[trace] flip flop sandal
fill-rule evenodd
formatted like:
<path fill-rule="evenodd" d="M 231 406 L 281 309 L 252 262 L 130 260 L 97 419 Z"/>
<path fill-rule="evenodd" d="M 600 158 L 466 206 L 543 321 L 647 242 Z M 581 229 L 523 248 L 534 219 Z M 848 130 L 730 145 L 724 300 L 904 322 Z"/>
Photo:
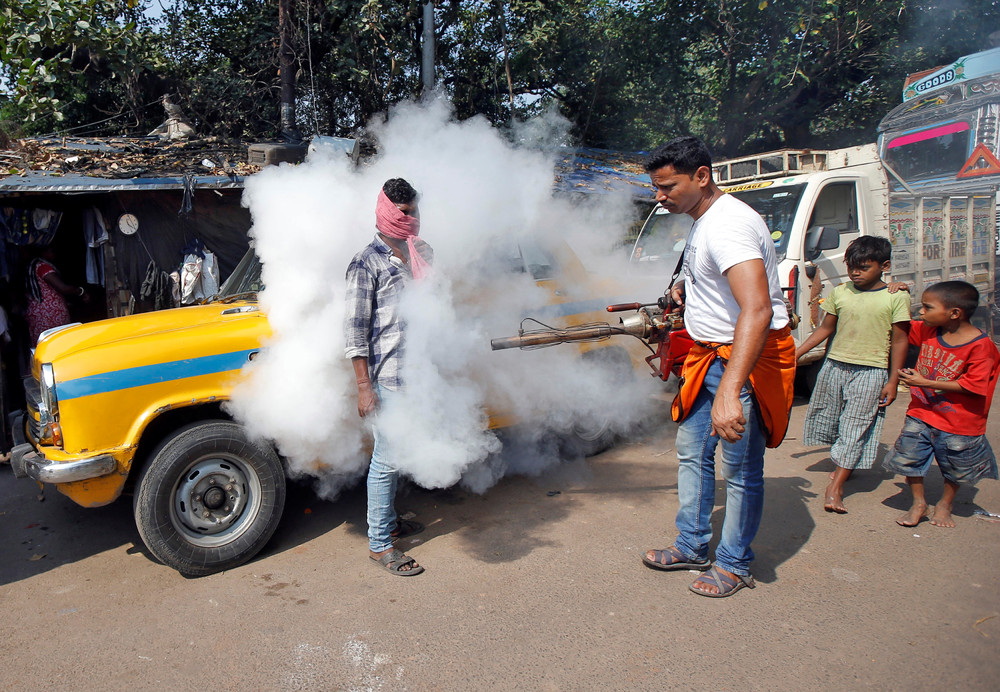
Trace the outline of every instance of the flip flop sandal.
<path fill-rule="evenodd" d="M 689 587 L 690 590 L 699 595 L 712 598 L 724 598 L 732 595 L 744 587 L 753 589 L 756 585 L 752 576 L 735 575 L 735 579 L 728 574 L 719 570 L 716 566 L 712 566 L 710 570 L 696 579 Z M 712 593 L 704 591 L 695 587 L 699 583 L 716 586 L 720 593 Z"/>
<path fill-rule="evenodd" d="M 417 561 L 395 548 L 378 558 L 370 555 L 370 559 L 376 562 L 384 569 L 392 574 L 399 576 L 415 576 L 421 574 L 425 569 L 421 566 L 412 567 Z M 402 568 L 410 565 L 411 569 L 403 570 Z"/>
<path fill-rule="evenodd" d="M 425 527 L 422 523 L 410 520 L 401 520 L 397 522 L 397 529 L 390 534 L 392 539 L 405 538 L 418 534 L 424 531 Z"/>
<path fill-rule="evenodd" d="M 645 565 L 651 568 L 667 571 L 678 570 L 699 570 L 703 571 L 709 569 L 711 565 L 710 561 L 706 559 L 702 561 L 691 561 L 687 558 L 674 546 L 668 547 L 670 548 L 653 550 L 654 556 L 654 560 L 649 560 L 644 553 L 642 560 Z M 663 562 L 664 557 L 670 558 L 668 562 Z"/>

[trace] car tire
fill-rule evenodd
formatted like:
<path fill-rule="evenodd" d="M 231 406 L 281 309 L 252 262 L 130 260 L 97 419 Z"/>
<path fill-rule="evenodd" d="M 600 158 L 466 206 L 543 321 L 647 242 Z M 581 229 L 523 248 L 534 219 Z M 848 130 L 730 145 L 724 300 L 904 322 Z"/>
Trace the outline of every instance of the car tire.
<path fill-rule="evenodd" d="M 259 552 L 273 535 L 283 512 L 286 490 L 284 468 L 271 445 L 249 439 L 243 427 L 231 421 L 215 420 L 187 425 L 165 440 L 150 456 L 137 481 L 133 508 L 137 527 L 143 541 L 154 557 L 186 576 L 203 576 L 243 564 Z"/>
<path fill-rule="evenodd" d="M 563 451 L 567 457 L 590 457 L 605 451 L 614 445 L 620 433 L 609 414 L 591 417 L 578 419 L 564 438 Z M 585 352 L 581 358 L 583 368 L 602 368 L 606 387 L 631 388 L 635 380 L 635 373 L 631 358 L 626 350 L 620 347 L 608 347 Z"/>

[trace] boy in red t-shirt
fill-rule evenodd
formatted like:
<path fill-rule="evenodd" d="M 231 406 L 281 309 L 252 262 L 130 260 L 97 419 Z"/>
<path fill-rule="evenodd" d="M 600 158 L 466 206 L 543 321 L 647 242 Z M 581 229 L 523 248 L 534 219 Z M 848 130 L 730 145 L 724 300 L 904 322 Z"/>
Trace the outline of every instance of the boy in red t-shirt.
<path fill-rule="evenodd" d="M 911 400 L 902 432 L 883 462 L 886 469 L 905 476 L 913 497 L 911 509 L 896 521 L 901 526 L 916 526 L 928 512 L 924 491 L 924 476 L 935 457 L 944 478 L 944 490 L 931 518 L 931 524 L 944 527 L 955 527 L 951 512 L 959 481 L 974 483 L 983 478 L 998 479 L 996 458 L 985 434 L 987 416 L 1000 370 L 1000 353 L 989 337 L 968 322 L 979 302 L 979 292 L 971 285 L 962 281 L 948 281 L 932 285 L 923 292 L 920 313 L 923 320 L 911 322 L 909 342 L 920 347 L 916 370 L 900 369 L 900 381 L 910 387 Z"/>

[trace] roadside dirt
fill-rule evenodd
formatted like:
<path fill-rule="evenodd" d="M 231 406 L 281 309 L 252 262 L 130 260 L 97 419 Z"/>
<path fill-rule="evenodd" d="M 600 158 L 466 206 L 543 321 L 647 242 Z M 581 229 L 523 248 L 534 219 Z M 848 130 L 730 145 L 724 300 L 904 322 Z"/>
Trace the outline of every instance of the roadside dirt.
<path fill-rule="evenodd" d="M 878 470 L 860 473 L 849 484 L 846 516 L 825 513 L 822 494 L 831 467 L 826 450 L 799 445 L 805 401 L 797 399 L 789 439 L 767 455 L 765 515 L 755 546 L 757 587 L 717 601 L 688 592 L 694 573 L 657 573 L 639 563 L 644 549 L 670 545 L 677 503 L 673 424 L 661 419 L 649 433 L 592 459 L 564 464 L 536 478 L 510 477 L 480 497 L 457 489 L 433 492 L 411 488 L 397 505 L 429 526 L 424 533 L 400 544 L 427 568 L 425 575 L 403 579 L 380 571 L 366 558 L 363 488 L 349 491 L 335 503 L 320 501 L 308 488 L 294 488 L 279 531 L 263 554 L 248 565 L 209 577 L 188 580 L 151 560 L 141 547 L 127 500 L 102 509 L 83 510 L 48 488 L 41 503 L 34 483 L 13 480 L 9 467 L 0 468 L 0 602 L 2 613 L 0 690 L 39 690 L 68 685 L 80 690 L 185 688 L 289 690 L 456 690 L 717 689 L 722 690 L 997 689 L 1000 655 L 1000 525 L 973 513 L 978 508 L 1000 514 L 1000 481 L 960 490 L 954 530 L 923 524 L 906 530 L 893 521 L 909 505 L 903 482 Z M 889 413 L 882 441 L 890 445 L 901 427 L 908 395 L 902 394 Z M 1000 406 L 995 401 L 989 438 L 1000 451 Z M 930 500 L 940 496 L 940 475 L 935 468 L 927 480 Z"/>

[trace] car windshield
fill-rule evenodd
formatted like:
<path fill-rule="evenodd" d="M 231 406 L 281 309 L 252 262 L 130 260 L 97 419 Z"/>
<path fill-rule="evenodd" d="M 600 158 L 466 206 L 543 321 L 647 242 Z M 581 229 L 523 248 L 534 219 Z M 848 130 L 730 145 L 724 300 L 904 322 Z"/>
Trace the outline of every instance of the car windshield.
<path fill-rule="evenodd" d="M 676 265 L 685 246 L 688 234 L 693 223 L 692 218 L 685 214 L 672 214 L 659 206 L 645 223 L 633 248 L 631 261 L 640 263 L 643 268 L 657 267 L 657 271 L 662 271 L 662 264 L 671 271 Z"/>
<path fill-rule="evenodd" d="M 785 255 L 796 211 L 806 184 L 798 184 L 772 188 L 771 187 L 729 193 L 753 208 L 761 215 L 769 229 L 780 261 Z"/>
<path fill-rule="evenodd" d="M 498 241 L 489 256 L 500 258 L 501 272 L 528 273 L 537 281 L 552 278 L 556 272 L 557 264 L 553 256 L 534 239 L 526 236 L 515 239 L 507 239 Z M 216 299 L 223 300 L 241 297 L 252 298 L 252 294 L 265 290 L 261 275 L 262 263 L 252 249 L 246 253 L 230 276 L 224 282 Z"/>
<path fill-rule="evenodd" d="M 226 280 L 221 287 L 218 299 L 222 300 L 239 296 L 245 296 L 263 291 L 264 287 L 261 277 L 261 264 L 253 249 L 249 249 L 232 273 Z"/>
<path fill-rule="evenodd" d="M 516 237 L 504 236 L 492 240 L 482 256 L 481 265 L 476 268 L 477 273 L 527 273 L 536 281 L 550 279 L 556 275 L 558 267 L 556 259 L 537 239 L 526 235 Z"/>

